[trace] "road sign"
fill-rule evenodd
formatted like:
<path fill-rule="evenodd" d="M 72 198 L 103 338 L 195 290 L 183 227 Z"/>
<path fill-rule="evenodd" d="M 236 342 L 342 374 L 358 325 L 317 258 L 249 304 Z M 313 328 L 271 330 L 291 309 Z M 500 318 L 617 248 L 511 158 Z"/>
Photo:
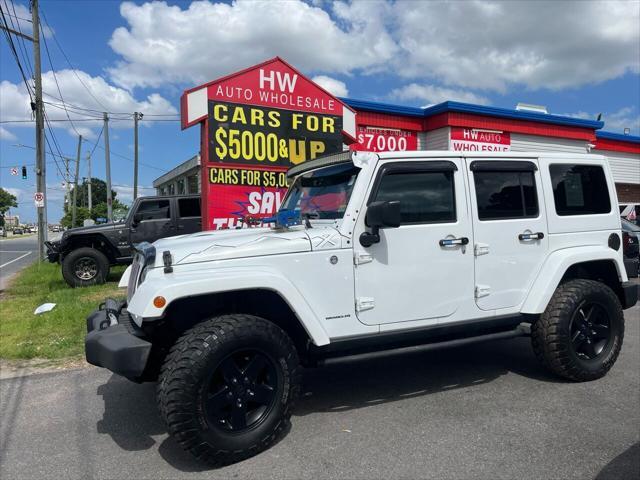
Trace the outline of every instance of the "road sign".
<path fill-rule="evenodd" d="M 34 199 L 35 205 L 37 208 L 44 207 L 44 194 L 41 192 L 36 192 L 34 195 Z"/>
<path fill-rule="evenodd" d="M 12 176 L 17 176 L 18 174 L 18 168 L 16 167 L 12 167 L 10 171 L 10 172 Z"/>

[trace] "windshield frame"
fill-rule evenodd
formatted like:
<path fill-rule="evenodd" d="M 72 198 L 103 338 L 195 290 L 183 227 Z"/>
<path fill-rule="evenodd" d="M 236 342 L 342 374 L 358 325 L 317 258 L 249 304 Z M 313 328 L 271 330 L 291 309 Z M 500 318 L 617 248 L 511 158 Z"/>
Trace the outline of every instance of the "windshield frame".
<path fill-rule="evenodd" d="M 323 166 L 310 170 L 304 172 L 294 177 L 293 181 L 288 188 L 285 196 L 278 210 L 277 215 L 289 215 L 297 213 L 300 219 L 304 222 L 305 216 L 299 208 L 295 209 L 286 208 L 294 192 L 299 185 L 305 179 L 316 177 L 320 178 L 323 176 L 317 176 L 318 172 L 323 172 L 329 170 L 336 170 L 336 173 L 341 173 L 349 178 L 347 182 L 348 190 L 344 192 L 346 195 L 346 203 L 340 216 L 336 218 L 315 218 L 311 216 L 305 218 L 307 221 L 325 224 L 335 224 L 343 219 L 354 191 L 354 187 L 361 172 L 361 168 L 355 165 L 350 161 L 342 162 Z M 339 183 L 334 184 L 339 186 Z"/>

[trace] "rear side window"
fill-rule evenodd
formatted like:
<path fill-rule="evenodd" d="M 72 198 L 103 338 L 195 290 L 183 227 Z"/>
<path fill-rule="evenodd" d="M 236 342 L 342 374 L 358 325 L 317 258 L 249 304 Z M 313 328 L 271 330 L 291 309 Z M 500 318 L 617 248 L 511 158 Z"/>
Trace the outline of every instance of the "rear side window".
<path fill-rule="evenodd" d="M 474 179 L 478 209 L 478 216 L 480 220 L 495 220 L 534 217 L 538 216 L 538 204 L 534 174 L 534 171 L 474 171 L 473 175 Z"/>
<path fill-rule="evenodd" d="M 137 211 L 138 214 L 141 214 L 142 220 L 166 219 L 171 217 L 170 210 L 170 200 L 149 200 L 141 202 L 141 203 Z"/>
<path fill-rule="evenodd" d="M 201 217 L 200 202 L 200 198 L 179 198 L 178 201 L 178 214 L 180 218 L 191 217 Z"/>
<path fill-rule="evenodd" d="M 400 201 L 401 219 L 401 224 L 433 223 L 456 222 L 454 184 L 454 171 L 413 171 L 411 172 L 389 172 L 382 177 L 376 194 L 375 201 Z"/>
<path fill-rule="evenodd" d="M 611 206 L 608 188 L 604 171 L 601 166 L 568 164 L 553 164 L 549 166 L 554 196 L 556 213 L 560 216 L 602 214 L 611 212 Z"/>

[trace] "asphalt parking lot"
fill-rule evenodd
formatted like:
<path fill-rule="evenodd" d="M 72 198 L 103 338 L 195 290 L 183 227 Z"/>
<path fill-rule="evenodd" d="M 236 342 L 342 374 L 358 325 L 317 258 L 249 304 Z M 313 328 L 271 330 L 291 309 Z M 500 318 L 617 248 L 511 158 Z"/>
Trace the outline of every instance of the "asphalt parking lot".
<path fill-rule="evenodd" d="M 304 394 L 293 416 L 291 430 L 275 447 L 250 460 L 217 470 L 207 470 L 168 437 L 156 410 L 153 384 L 136 385 L 95 367 L 0 380 L 0 477 L 7 479 L 32 478 L 154 478 L 251 479 L 255 478 L 364 479 L 389 478 L 489 479 L 598 478 L 634 479 L 640 477 L 640 307 L 626 311 L 627 327 L 624 346 L 619 360 L 607 377 L 593 383 L 573 384 L 554 378 L 538 365 L 525 338 L 493 342 L 445 350 L 415 351 L 406 354 L 339 363 L 306 372 Z"/>

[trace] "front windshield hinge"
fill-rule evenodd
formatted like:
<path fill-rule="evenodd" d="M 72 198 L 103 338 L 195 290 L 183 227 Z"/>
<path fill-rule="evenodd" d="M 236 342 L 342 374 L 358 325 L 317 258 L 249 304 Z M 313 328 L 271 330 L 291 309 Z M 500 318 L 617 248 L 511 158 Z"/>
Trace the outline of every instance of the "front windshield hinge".
<path fill-rule="evenodd" d="M 372 255 L 368 253 L 364 252 L 360 252 L 354 251 L 354 264 L 356 265 L 360 265 L 372 262 L 373 260 Z"/>

